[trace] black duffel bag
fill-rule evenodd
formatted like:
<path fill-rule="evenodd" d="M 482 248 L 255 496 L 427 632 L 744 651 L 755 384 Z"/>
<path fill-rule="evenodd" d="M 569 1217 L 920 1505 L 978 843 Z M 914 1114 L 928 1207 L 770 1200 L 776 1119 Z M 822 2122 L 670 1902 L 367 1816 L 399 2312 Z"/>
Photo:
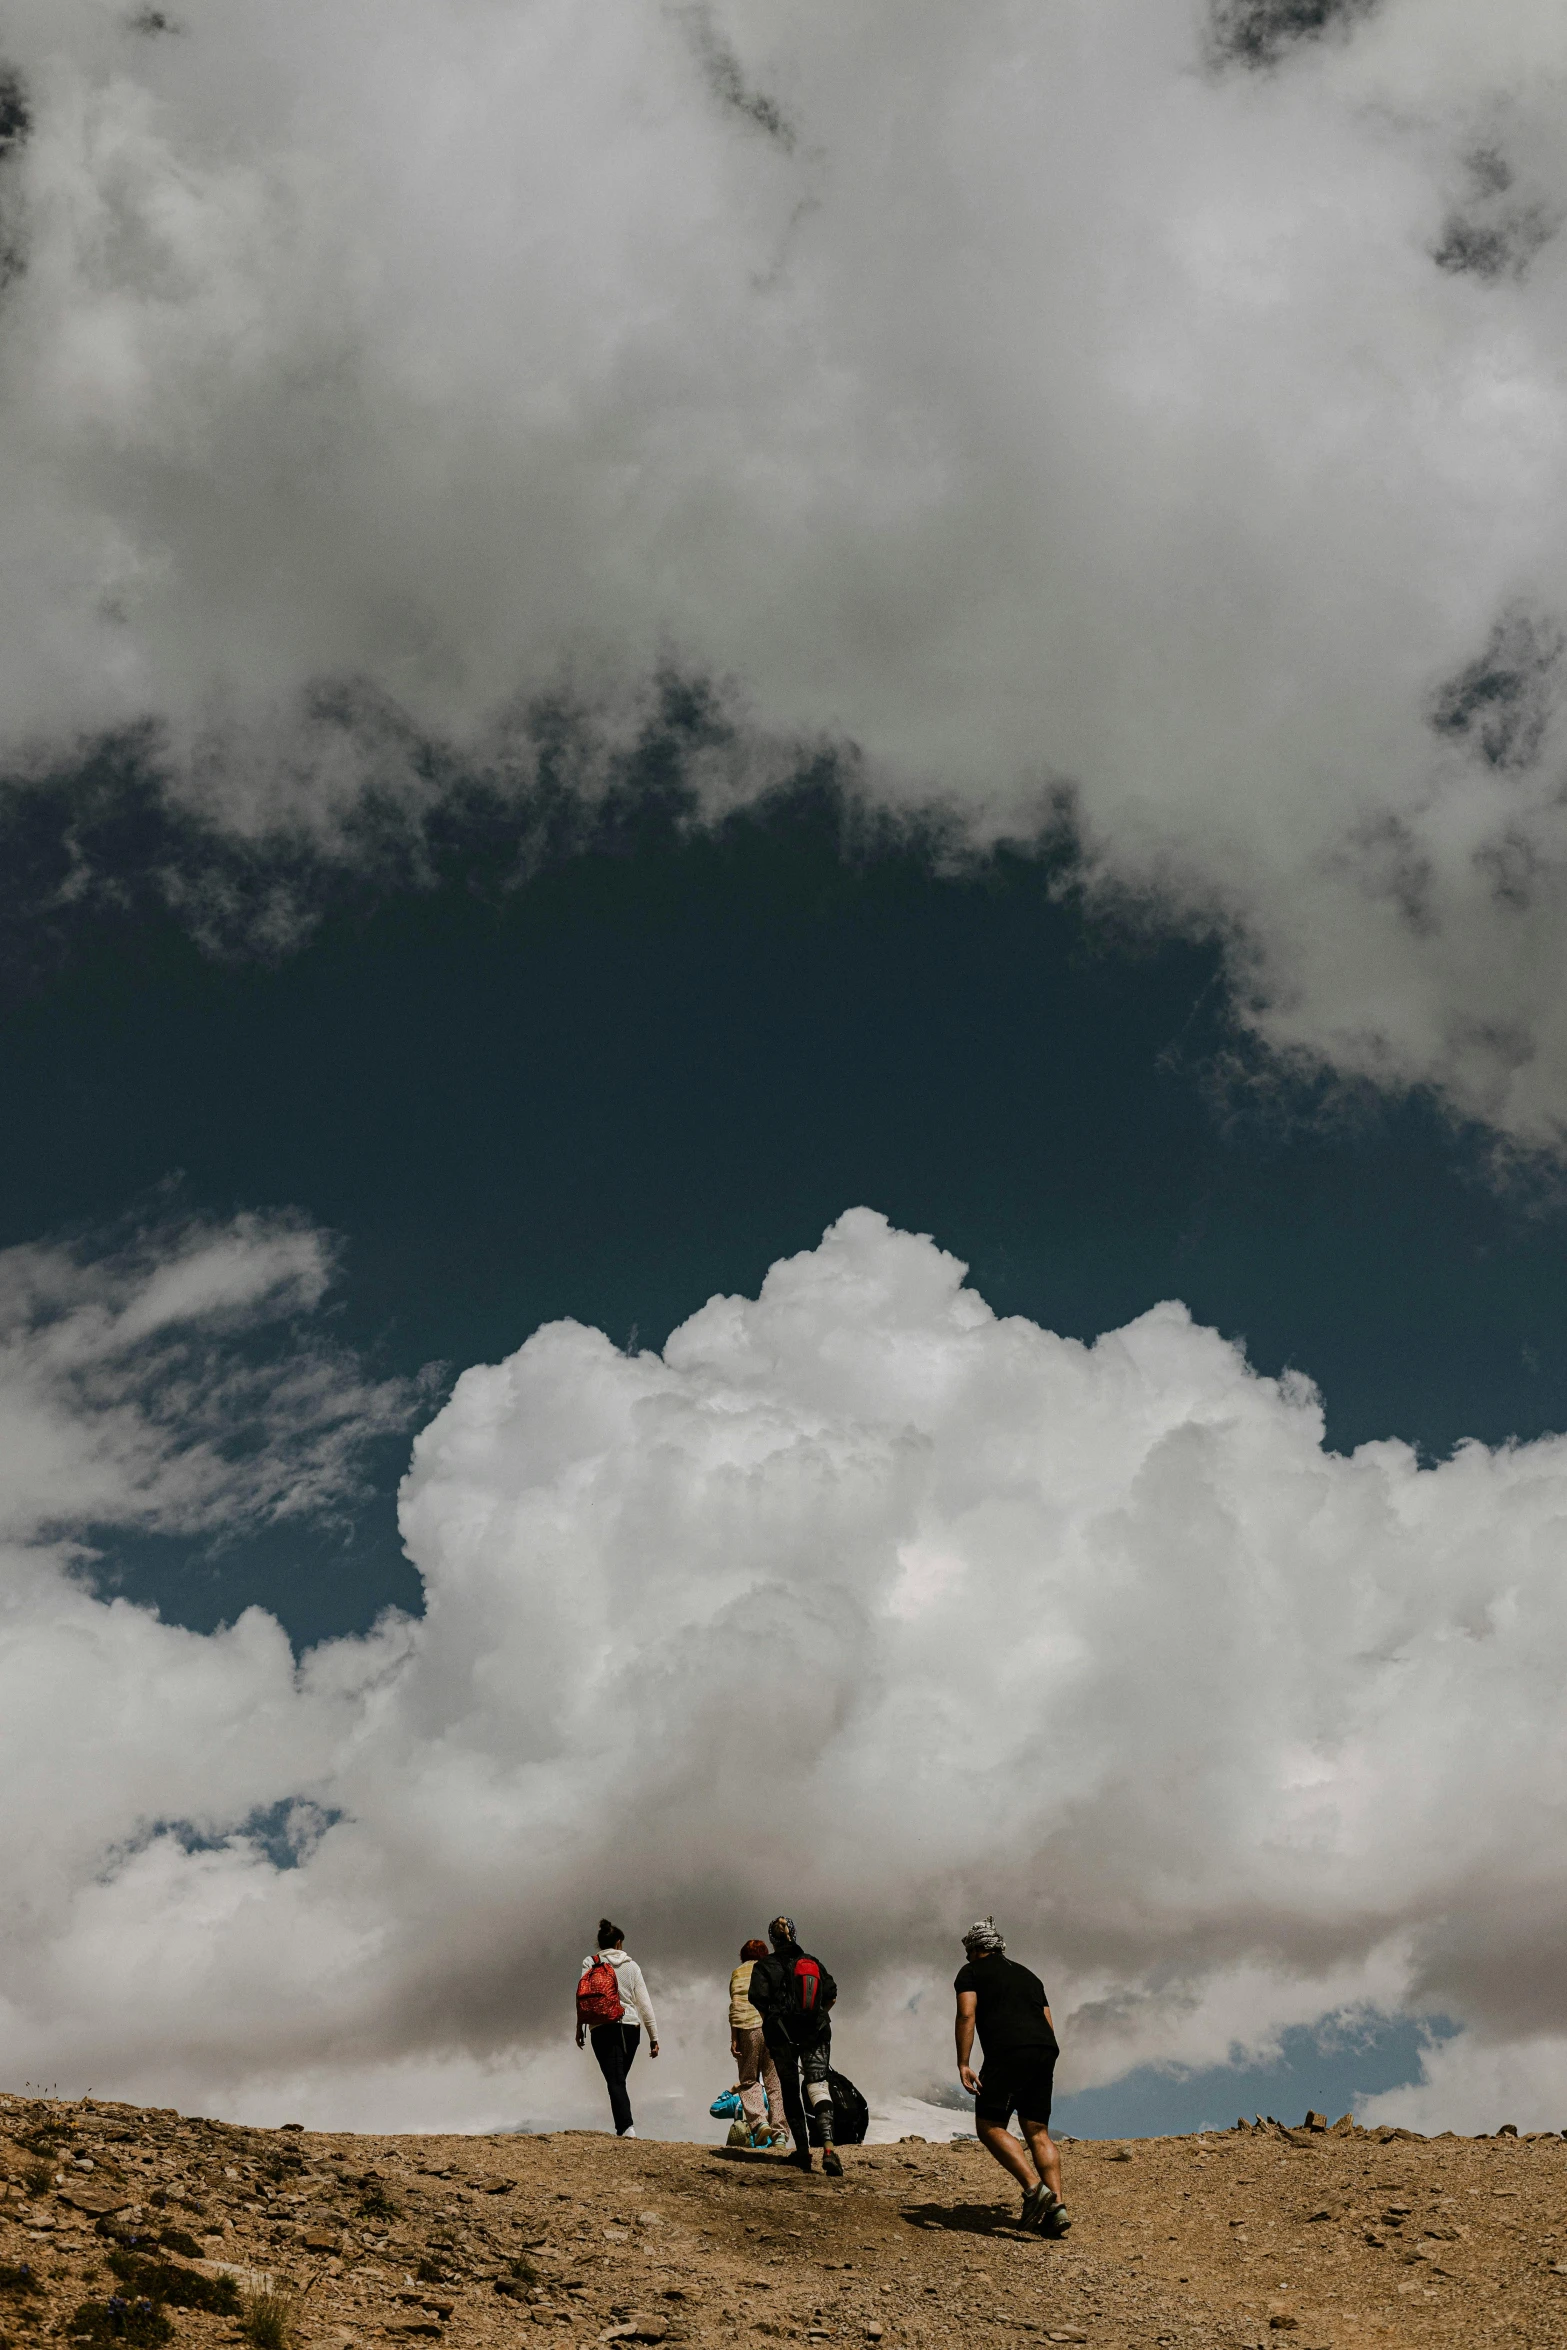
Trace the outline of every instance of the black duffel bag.
<path fill-rule="evenodd" d="M 838 2144 L 859 2145 L 865 2140 L 869 2124 L 869 2110 L 866 2100 L 856 2086 L 843 2074 L 829 2068 L 827 2078 L 834 2114 L 834 2135 Z"/>

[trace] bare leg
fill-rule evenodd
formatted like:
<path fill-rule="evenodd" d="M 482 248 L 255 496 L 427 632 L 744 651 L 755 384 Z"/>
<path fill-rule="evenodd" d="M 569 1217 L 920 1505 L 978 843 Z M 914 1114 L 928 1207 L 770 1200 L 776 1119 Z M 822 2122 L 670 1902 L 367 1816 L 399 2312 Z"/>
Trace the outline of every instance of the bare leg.
<path fill-rule="evenodd" d="M 1020 2115 L 1019 2119 L 1028 2139 L 1030 2149 L 1041 2180 L 1059 2201 L 1063 2199 L 1061 2166 L 1059 2153 L 1044 2124 L 1033 2122 Z"/>
<path fill-rule="evenodd" d="M 987 2150 L 1026 2190 L 1039 2184 L 1035 2169 L 1023 2147 L 1006 2126 L 976 2119 L 976 2131 Z M 1059 2180 L 1059 2163 L 1057 2158 L 1056 2175 Z"/>

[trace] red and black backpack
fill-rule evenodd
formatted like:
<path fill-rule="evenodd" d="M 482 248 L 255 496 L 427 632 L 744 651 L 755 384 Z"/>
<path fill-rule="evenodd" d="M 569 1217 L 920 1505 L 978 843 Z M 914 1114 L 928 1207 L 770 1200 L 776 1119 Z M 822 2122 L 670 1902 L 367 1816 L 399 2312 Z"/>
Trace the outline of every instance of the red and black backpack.
<path fill-rule="evenodd" d="M 828 2025 L 830 2008 L 836 1995 L 835 1981 L 817 1959 L 797 1947 L 792 1953 L 776 1951 L 771 1964 L 777 1971 L 773 1981 L 782 1978 L 783 2003 L 772 2006 L 769 2020 L 789 2044 L 802 2048 L 814 2045 Z M 752 1993 L 754 1998 L 757 1985 L 753 1974 Z"/>
<path fill-rule="evenodd" d="M 815 1958 L 802 1952 L 795 1959 L 791 1974 L 791 1985 L 795 2005 L 805 2018 L 814 2018 L 823 2012 L 821 2001 L 824 1970 Z"/>

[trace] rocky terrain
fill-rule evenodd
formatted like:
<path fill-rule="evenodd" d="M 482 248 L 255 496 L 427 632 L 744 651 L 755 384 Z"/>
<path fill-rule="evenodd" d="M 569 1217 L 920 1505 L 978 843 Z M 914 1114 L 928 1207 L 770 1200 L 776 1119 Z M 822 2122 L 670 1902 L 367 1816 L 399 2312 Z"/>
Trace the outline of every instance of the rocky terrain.
<path fill-rule="evenodd" d="M 17 2098 L 0 2103 L 0 2334 L 8 2346 L 42 2340 L 332 2350 L 443 2338 L 461 2350 L 570 2338 L 575 2344 L 836 2342 L 922 2345 L 1056 2341 L 1128 2350 L 1288 2343 L 1295 2350 L 1488 2341 L 1567 2344 L 1567 2145 L 1559 2138 L 1421 2139 L 1407 2133 L 1261 2127 L 1180 2139 L 1065 2144 L 1071 2237 L 1051 2244 L 1016 2231 L 1012 2190 L 974 2142 L 850 2149 L 845 2180 L 805 2179 L 770 2155 L 572 2132 L 541 2136 L 407 2137 L 246 2129 L 165 2111 Z"/>

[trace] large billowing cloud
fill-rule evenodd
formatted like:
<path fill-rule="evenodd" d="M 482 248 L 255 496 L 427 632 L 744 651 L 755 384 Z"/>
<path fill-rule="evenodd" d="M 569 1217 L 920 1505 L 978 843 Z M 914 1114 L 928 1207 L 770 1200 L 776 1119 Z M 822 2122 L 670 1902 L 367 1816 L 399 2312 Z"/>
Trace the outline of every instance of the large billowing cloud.
<path fill-rule="evenodd" d="M 1466 2028 L 1435 2057 L 1426 2110 L 1459 2126 L 1554 2118 L 1567 2089 L 1561 1986 L 1567 1443 L 1465 1450 L 1433 1469 L 1391 1442 L 1330 1456 L 1310 1385 L 1256 1377 L 1238 1349 L 1167 1303 L 1089 1347 L 990 1313 L 950 1256 L 861 1209 L 769 1275 L 758 1300 L 714 1299 L 654 1355 L 629 1356 L 581 1325 L 548 1325 L 502 1364 L 470 1370 L 416 1443 L 401 1506 L 428 1613 L 294 1659 L 258 1610 L 208 1639 L 98 1599 L 47 1553 L 13 1551 L 0 1655 L 6 1784 L 3 2041 L 16 2074 L 272 2118 L 472 2119 L 597 2116 L 593 2082 L 569 2048 L 571 1981 L 601 1908 L 622 1920 L 665 2008 L 666 2057 L 642 2087 L 665 2127 L 695 2113 L 726 2072 L 722 1981 L 738 1942 L 782 1903 L 842 1979 L 842 2057 L 880 2098 L 923 2091 L 949 2071 L 948 1991 L 961 1924 L 992 1908 L 1052 1988 L 1075 2086 L 1152 2058 L 1203 2065 L 1293 2023 L 1358 2004 L 1448 2014 Z"/>
<path fill-rule="evenodd" d="M 332 839 L 367 784 L 413 808 L 438 784 L 429 735 L 526 781 L 531 751 L 503 714 L 564 677 L 612 743 L 650 670 L 669 659 L 730 682 L 751 744 L 705 777 L 718 797 L 771 773 L 800 737 L 857 743 L 873 791 L 956 802 L 982 839 L 1071 785 L 1092 869 L 1232 938 L 1240 1006 L 1273 1047 L 1391 1082 L 1425 1080 L 1511 1136 L 1552 1143 L 1567 1112 L 1561 643 L 1567 610 L 1562 287 L 1567 19 L 1546 0 L 1069 0 L 1063 5 L 600 0 L 588 16 L 558 0 L 204 0 L 162 11 L 84 0 L 14 0 L 6 31 L 20 80 L 0 104 L 5 242 L 17 259 L 0 332 L 0 696 L 9 730 L 36 745 L 148 717 L 164 722 L 180 789 L 243 831 L 289 821 Z"/>

